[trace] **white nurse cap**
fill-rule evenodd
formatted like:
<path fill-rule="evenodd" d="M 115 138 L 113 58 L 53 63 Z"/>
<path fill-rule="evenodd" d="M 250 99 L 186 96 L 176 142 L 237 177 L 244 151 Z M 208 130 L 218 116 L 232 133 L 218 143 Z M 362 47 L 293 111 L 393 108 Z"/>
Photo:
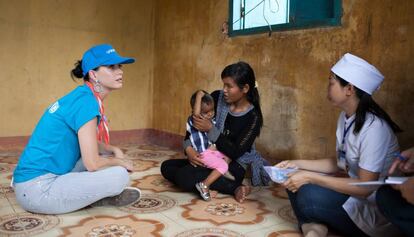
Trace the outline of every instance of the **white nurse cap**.
<path fill-rule="evenodd" d="M 360 89 L 371 95 L 374 91 L 378 89 L 385 77 L 372 65 L 363 59 L 349 53 L 346 53 L 331 69 L 331 71 L 343 79 L 347 81 L 355 86 Z"/>

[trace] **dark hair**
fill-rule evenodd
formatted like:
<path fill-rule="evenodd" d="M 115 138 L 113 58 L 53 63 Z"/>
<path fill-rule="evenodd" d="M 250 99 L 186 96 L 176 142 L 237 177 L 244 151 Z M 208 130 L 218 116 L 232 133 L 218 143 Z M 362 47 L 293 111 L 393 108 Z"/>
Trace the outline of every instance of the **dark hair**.
<path fill-rule="evenodd" d="M 214 104 L 214 100 L 212 96 L 207 92 L 203 90 L 200 91 L 202 91 L 204 92 L 204 96 L 201 99 L 201 103 L 208 104 Z M 190 102 L 191 108 L 193 109 L 195 104 L 196 96 L 199 91 L 199 90 L 198 90 L 194 92 L 191 97 Z"/>
<path fill-rule="evenodd" d="M 354 133 L 355 134 L 359 133 L 363 126 L 366 118 L 366 113 L 369 112 L 375 115 L 386 122 L 390 126 L 394 133 L 402 132 L 402 130 L 391 118 L 373 99 L 369 94 L 354 86 L 355 90 L 356 90 L 356 94 L 359 99 L 358 107 L 356 111 Z M 336 77 L 342 87 L 346 86 L 350 83 L 335 74 Z"/>
<path fill-rule="evenodd" d="M 222 79 L 229 77 L 233 79 L 241 90 L 247 83 L 249 86 L 249 90 L 247 93 L 247 100 L 253 104 L 258 114 L 259 130 L 258 135 L 260 135 L 260 130 L 263 125 L 263 117 L 260 104 L 260 96 L 258 91 L 256 87 L 256 81 L 254 71 L 248 63 L 241 61 L 238 62 L 225 67 L 221 74 Z"/>
<path fill-rule="evenodd" d="M 74 65 L 75 65 L 75 68 L 71 70 L 71 73 L 70 73 L 72 80 L 76 81 L 74 80 L 78 79 L 83 78 L 84 81 L 89 81 L 89 76 L 88 72 L 84 77 L 83 75 L 82 64 L 82 60 L 78 60 Z M 96 69 L 93 70 L 97 70 L 97 67 Z"/>

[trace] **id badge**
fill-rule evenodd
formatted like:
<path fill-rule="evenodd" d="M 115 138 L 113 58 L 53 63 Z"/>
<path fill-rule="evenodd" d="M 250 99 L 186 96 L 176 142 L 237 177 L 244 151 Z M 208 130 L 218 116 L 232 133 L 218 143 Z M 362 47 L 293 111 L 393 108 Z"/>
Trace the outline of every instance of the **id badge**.
<path fill-rule="evenodd" d="M 338 152 L 338 159 L 337 166 L 341 169 L 346 171 L 347 170 L 346 163 L 346 152 L 343 150 L 339 149 Z"/>

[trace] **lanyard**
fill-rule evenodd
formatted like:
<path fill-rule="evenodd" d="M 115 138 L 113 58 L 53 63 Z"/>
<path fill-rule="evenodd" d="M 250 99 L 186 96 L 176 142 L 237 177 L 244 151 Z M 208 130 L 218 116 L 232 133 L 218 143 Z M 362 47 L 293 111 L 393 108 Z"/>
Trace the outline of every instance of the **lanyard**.
<path fill-rule="evenodd" d="M 101 99 L 98 93 L 94 91 L 92 84 L 90 82 L 86 81 L 85 84 L 90 88 L 94 95 L 97 101 L 99 106 L 99 110 L 101 117 L 97 129 L 97 137 L 98 141 L 103 141 L 106 143 L 104 144 L 109 144 L 109 128 L 107 122 L 106 116 L 104 114 L 104 107 Z"/>
<path fill-rule="evenodd" d="M 342 140 L 341 145 L 342 149 L 344 149 L 345 141 L 346 136 L 349 130 L 355 121 L 355 119 L 347 126 L 349 127 L 346 127 L 346 123 L 344 123 L 344 131 Z"/>

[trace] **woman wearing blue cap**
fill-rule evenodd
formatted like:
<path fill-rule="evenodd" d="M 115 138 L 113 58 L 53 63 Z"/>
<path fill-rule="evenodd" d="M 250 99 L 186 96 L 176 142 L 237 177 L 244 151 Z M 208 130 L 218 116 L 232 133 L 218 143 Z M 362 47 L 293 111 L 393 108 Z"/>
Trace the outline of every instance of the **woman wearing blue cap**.
<path fill-rule="evenodd" d="M 338 160 L 331 159 L 283 161 L 276 166 L 280 168 L 288 167 L 300 169 L 298 171 L 288 174 L 289 178 L 283 184 L 288 190 L 289 198 L 301 229 L 305 236 L 326 236 L 328 228 L 336 231 L 345 236 L 395 236 L 399 231 L 380 214 L 375 202 L 375 188 L 370 188 L 349 184 L 355 182 L 378 180 L 387 176 L 387 172 L 399 147 L 397 139 L 394 133 L 402 130 L 392 121 L 390 117 L 371 97 L 372 93 L 378 89 L 384 78 L 382 74 L 373 66 L 361 58 L 348 53 L 343 56 L 331 69 L 328 88 L 328 98 L 331 103 L 342 110 L 337 123 L 336 137 Z M 348 177 L 334 177 L 318 173 L 335 173 L 339 167 L 348 173 Z"/>
<path fill-rule="evenodd" d="M 31 137 L 20 158 L 13 175 L 13 182 L 17 201 L 25 210 L 36 213 L 51 214 L 59 214 L 74 211 L 89 205 L 95 206 L 110 205 L 118 206 L 127 205 L 137 201 L 140 196 L 140 191 L 135 188 L 126 187 L 129 181 L 128 171 L 133 169 L 132 163 L 124 158 L 123 152 L 117 147 L 110 145 L 108 124 L 104 112 L 103 100 L 108 96 L 111 91 L 122 88 L 123 72 L 120 65 L 134 63 L 135 59 L 121 57 L 111 45 L 103 44 L 92 47 L 85 52 L 82 59 L 71 72 L 72 77 L 83 78 L 85 84 L 78 87 L 49 106 L 38 123 Z"/>

